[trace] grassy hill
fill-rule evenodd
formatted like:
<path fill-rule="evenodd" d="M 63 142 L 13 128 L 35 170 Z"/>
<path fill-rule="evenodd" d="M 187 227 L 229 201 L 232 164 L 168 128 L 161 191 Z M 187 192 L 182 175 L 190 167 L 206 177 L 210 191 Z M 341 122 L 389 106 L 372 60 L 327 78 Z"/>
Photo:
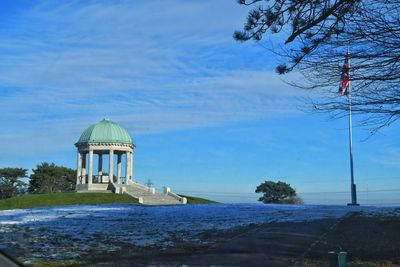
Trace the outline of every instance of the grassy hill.
<path fill-rule="evenodd" d="M 123 194 L 101 193 L 57 193 L 55 194 L 35 194 L 20 196 L 2 200 L 0 200 L 0 210 L 30 208 L 46 206 L 78 205 L 81 204 L 104 204 L 119 203 L 138 204 L 137 200 L 128 195 Z M 188 204 L 204 204 L 217 203 L 210 200 L 195 197 L 185 196 L 188 200 Z"/>
<path fill-rule="evenodd" d="M 29 208 L 45 206 L 77 205 L 80 204 L 97 204 L 120 203 L 137 203 L 136 199 L 133 198 L 128 195 L 115 194 L 107 193 L 58 193 L 54 194 L 33 194 L 15 197 L 7 199 L 0 200 L 0 210 L 10 209 L 25 208 Z"/>

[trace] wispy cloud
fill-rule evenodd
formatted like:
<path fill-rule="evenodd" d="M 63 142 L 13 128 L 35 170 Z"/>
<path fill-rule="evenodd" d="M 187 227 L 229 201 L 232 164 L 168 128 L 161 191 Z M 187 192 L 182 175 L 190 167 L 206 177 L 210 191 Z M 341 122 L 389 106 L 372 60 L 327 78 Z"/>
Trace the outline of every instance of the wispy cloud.
<path fill-rule="evenodd" d="M 399 166 L 400 162 L 400 148 L 398 147 L 393 147 L 389 146 L 391 147 L 385 147 L 379 154 L 374 156 L 375 157 L 371 157 L 371 161 L 376 163 L 384 165 L 388 165 Z"/>
<path fill-rule="evenodd" d="M 45 149 L 61 138 L 70 144 L 84 128 L 104 117 L 108 117 L 125 125 L 128 129 L 136 134 L 216 125 L 270 116 L 285 116 L 296 113 L 296 96 L 304 93 L 283 83 L 271 69 L 272 63 L 261 52 L 261 48 L 252 44 L 241 44 L 233 42 L 231 33 L 242 24 L 246 11 L 229 1 L 187 1 L 178 3 L 161 1 L 142 2 L 122 1 L 115 3 L 107 1 L 71 1 L 59 3 L 45 1 L 31 7 L 14 16 L 13 26 L 6 24 L 1 27 L 0 44 L 0 121 L 6 126 L 1 130 L 2 145 L 7 147 L 13 139 L 20 139 L 21 147 L 27 145 L 29 137 L 36 136 L 39 141 L 36 145 Z"/>

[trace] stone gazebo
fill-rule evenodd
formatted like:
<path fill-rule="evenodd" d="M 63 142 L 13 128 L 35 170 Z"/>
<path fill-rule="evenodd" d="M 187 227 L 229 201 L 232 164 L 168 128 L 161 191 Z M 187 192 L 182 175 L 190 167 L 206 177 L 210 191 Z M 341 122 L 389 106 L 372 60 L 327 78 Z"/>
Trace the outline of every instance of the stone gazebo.
<path fill-rule="evenodd" d="M 130 136 L 126 130 L 119 125 L 107 119 L 103 120 L 91 126 L 84 131 L 75 145 L 78 149 L 77 162 L 77 191 L 105 190 L 110 189 L 109 183 L 119 185 L 128 183 L 133 180 L 132 171 L 133 151 L 135 147 Z M 104 172 L 103 159 L 106 154 L 108 158 L 107 172 Z M 97 157 L 97 172 L 93 173 L 94 165 L 94 160 L 95 154 Z M 114 171 L 114 164 L 115 156 L 116 154 L 116 174 Z"/>
<path fill-rule="evenodd" d="M 107 119 L 104 119 L 99 122 L 88 127 L 81 135 L 78 141 L 75 145 L 78 149 L 77 158 L 77 181 L 76 188 L 77 192 L 102 192 L 125 193 L 137 199 L 140 204 L 151 205 L 186 204 L 187 199 L 171 192 L 170 187 L 164 187 L 163 193 L 156 194 L 155 189 L 135 182 L 133 178 L 133 151 L 135 147 L 129 134 L 123 127 Z M 108 161 L 108 166 L 104 168 L 104 161 Z M 116 167 L 114 162 L 116 158 Z"/>

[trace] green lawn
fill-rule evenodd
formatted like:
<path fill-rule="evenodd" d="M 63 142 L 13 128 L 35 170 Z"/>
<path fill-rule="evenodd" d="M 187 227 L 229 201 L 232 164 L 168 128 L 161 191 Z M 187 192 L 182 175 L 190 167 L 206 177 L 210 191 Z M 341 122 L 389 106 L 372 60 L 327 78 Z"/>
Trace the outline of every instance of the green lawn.
<path fill-rule="evenodd" d="M 128 195 L 124 194 L 100 193 L 76 193 L 71 193 L 40 194 L 33 194 L 21 196 L 0 200 L 0 210 L 30 208 L 48 206 L 77 205 L 82 204 L 101 204 L 120 203 L 137 204 L 137 200 Z M 206 204 L 217 203 L 217 202 L 206 199 L 188 196 L 184 196 L 187 198 L 188 204 Z"/>
<path fill-rule="evenodd" d="M 96 204 L 119 203 L 129 203 L 134 204 L 138 201 L 128 195 L 123 194 L 101 193 L 57 193 L 55 194 L 34 194 L 10 198 L 8 199 L 0 200 L 0 210 L 37 207 L 46 206 L 76 205 L 81 204 Z"/>

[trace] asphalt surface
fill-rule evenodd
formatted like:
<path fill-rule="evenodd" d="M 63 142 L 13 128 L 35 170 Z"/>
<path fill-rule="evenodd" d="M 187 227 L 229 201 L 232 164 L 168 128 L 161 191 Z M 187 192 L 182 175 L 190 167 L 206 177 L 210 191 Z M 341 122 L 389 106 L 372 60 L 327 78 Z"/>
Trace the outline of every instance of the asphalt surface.
<path fill-rule="evenodd" d="M 326 233 L 331 230 L 338 220 L 330 219 L 326 219 L 309 222 L 270 223 L 259 226 L 247 227 L 242 228 L 229 233 L 205 233 L 204 238 L 209 240 L 212 239 L 216 242 L 214 245 L 207 247 L 202 246 L 196 247 L 196 244 L 191 244 L 185 248 L 166 250 L 168 251 L 147 251 L 119 260 L 114 258 L 112 262 L 99 262 L 94 265 L 99 266 L 171 266 L 189 267 L 200 266 L 221 266 L 272 267 L 295 266 L 297 260 L 301 258 L 313 244 L 314 244 Z"/>

